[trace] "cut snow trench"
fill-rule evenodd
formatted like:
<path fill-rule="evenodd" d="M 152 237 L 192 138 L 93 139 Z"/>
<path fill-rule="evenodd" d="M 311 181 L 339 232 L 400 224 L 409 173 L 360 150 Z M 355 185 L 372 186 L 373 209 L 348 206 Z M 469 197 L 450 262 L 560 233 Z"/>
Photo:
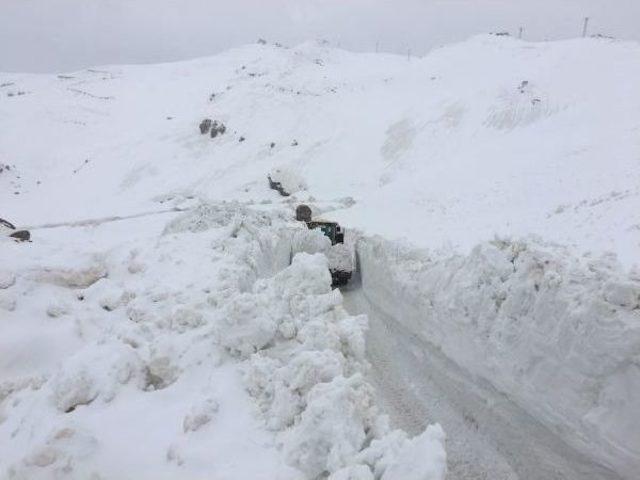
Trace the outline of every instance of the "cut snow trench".
<path fill-rule="evenodd" d="M 427 277 L 422 278 L 427 284 L 411 284 L 397 274 L 404 268 L 410 271 L 409 277 L 427 268 L 415 251 L 405 251 L 390 263 L 389 252 L 402 247 L 377 239 L 362 239 L 357 243 L 361 277 L 344 290 L 344 305 L 351 314 L 366 314 L 369 318 L 369 330 L 367 336 L 367 358 L 373 367 L 370 380 L 376 388 L 379 403 L 391 417 L 393 425 L 412 433 L 421 430 L 426 423 L 440 422 L 447 434 L 448 479 L 609 479 L 632 478 L 633 463 L 638 457 L 624 459 L 624 452 L 614 450 L 611 457 L 593 454 L 594 445 L 606 443 L 600 438 L 587 439 L 587 447 L 569 445 L 562 435 L 576 435 L 568 425 L 572 420 L 545 418 L 559 431 L 554 431 L 539 418 L 541 414 L 519 406 L 522 394 L 507 395 L 493 385 L 493 380 L 456 363 L 455 350 L 443 348 L 442 333 L 428 321 L 429 312 L 423 301 L 443 302 L 441 288 L 455 292 L 456 286 L 440 279 L 440 286 L 429 289 Z M 450 278 L 455 275 L 455 268 L 474 270 L 468 259 L 466 264 L 456 264 Z M 447 272 L 432 263 L 436 275 L 446 276 Z M 605 466 L 607 460 L 614 463 L 616 469 Z M 452 317 L 459 313 L 448 305 Z M 461 339 L 461 349 L 465 348 L 465 339 Z M 615 271 L 608 278 L 615 281 Z M 464 290 L 470 286 L 457 285 Z M 444 321 L 436 315 L 435 321 Z M 382 255 L 380 248 L 388 250 Z"/>
<path fill-rule="evenodd" d="M 320 231 L 310 230 L 298 223 L 289 226 L 245 210 L 232 218 L 218 206 L 204 205 L 171 223 L 168 232 L 202 231 L 226 218 L 229 237 L 225 249 L 229 253 L 237 251 L 245 265 L 236 273 L 246 272 L 241 281 L 232 280 L 223 291 L 212 294 L 208 301 L 222 312 L 216 330 L 217 341 L 229 354 L 240 361 L 247 390 L 254 399 L 263 415 L 267 429 L 275 432 L 288 464 L 303 472 L 307 478 L 328 478 L 332 480 L 361 480 L 409 478 L 424 480 L 444 479 L 446 457 L 443 444 L 444 435 L 439 425 L 428 426 L 411 439 L 403 430 L 390 430 L 386 416 L 381 414 L 375 403 L 372 388 L 364 378 L 368 368 L 365 352 L 366 317 L 350 316 L 342 307 L 342 295 L 331 288 L 328 259 L 316 252 L 326 253 L 327 239 Z"/>

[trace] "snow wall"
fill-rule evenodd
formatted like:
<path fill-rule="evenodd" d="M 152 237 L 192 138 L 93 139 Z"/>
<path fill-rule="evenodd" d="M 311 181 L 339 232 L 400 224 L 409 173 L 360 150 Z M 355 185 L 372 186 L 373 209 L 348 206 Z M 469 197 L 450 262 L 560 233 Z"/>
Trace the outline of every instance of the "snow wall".
<path fill-rule="evenodd" d="M 358 259 L 364 293 L 376 306 L 476 378 L 484 379 L 556 433 L 570 445 L 613 469 L 626 478 L 634 478 L 640 468 L 640 398 L 633 395 L 640 390 L 640 271 L 624 272 L 613 257 L 577 258 L 558 246 L 546 245 L 534 240 L 521 241 L 501 240 L 479 244 L 469 255 L 437 254 L 375 237 L 358 239 Z"/>

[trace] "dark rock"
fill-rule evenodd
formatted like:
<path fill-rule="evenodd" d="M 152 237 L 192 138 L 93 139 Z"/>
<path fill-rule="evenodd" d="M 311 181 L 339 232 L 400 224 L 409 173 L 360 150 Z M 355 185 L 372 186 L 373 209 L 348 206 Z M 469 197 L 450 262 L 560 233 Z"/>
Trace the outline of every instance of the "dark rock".
<path fill-rule="evenodd" d="M 239 142 L 243 142 L 245 141 L 245 137 L 243 136 L 242 135 L 239 139 Z"/>
<path fill-rule="evenodd" d="M 524 93 L 529 84 L 529 81 L 524 79 L 518 87 L 518 89 L 520 93 Z"/>
<path fill-rule="evenodd" d="M 208 118 L 202 120 L 199 126 L 200 131 L 203 135 L 208 133 L 210 130 L 212 126 L 212 120 Z"/>
<path fill-rule="evenodd" d="M 16 227 L 11 223 L 8 221 L 1 218 L 0 219 L 0 226 L 4 227 L 11 230 L 15 230 Z"/>
<path fill-rule="evenodd" d="M 210 128 L 211 132 L 211 138 L 215 138 L 216 136 L 224 134 L 226 131 L 226 127 L 222 122 L 214 121 L 211 126 Z"/>
<path fill-rule="evenodd" d="M 270 144 L 270 148 L 274 148 L 276 144 L 275 142 L 271 142 Z"/>
<path fill-rule="evenodd" d="M 312 211 L 310 207 L 306 205 L 299 205 L 296 209 L 296 220 L 301 221 L 307 222 L 311 221 L 312 217 Z"/>
<path fill-rule="evenodd" d="M 18 241 L 22 242 L 26 241 L 30 241 L 30 232 L 26 230 L 21 230 L 13 233 L 8 236 Z"/>
<path fill-rule="evenodd" d="M 278 191 L 282 196 L 290 196 L 290 193 L 287 192 L 282 185 L 281 182 L 273 181 L 271 177 L 272 176 L 268 176 L 269 185 L 271 189 Z"/>

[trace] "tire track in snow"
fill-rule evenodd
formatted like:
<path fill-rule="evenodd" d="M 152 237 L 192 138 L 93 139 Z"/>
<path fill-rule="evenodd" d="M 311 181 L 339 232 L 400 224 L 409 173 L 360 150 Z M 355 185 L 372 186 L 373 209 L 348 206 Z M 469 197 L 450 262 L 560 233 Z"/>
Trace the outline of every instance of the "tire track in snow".
<path fill-rule="evenodd" d="M 148 211 L 135 214 L 118 216 L 110 216 L 72 221 L 48 223 L 39 225 L 21 227 L 22 229 L 31 230 L 48 229 L 64 227 L 75 227 L 96 226 L 107 223 L 144 217 L 169 213 L 175 213 L 184 212 L 190 210 L 189 208 L 184 208 L 174 207 L 174 208 L 155 211 Z"/>
<path fill-rule="evenodd" d="M 552 480 L 604 479 L 619 480 L 618 476 L 575 451 L 509 399 L 489 385 L 482 384 L 468 375 L 439 352 L 422 342 L 367 296 L 357 282 L 343 291 L 345 308 L 352 314 L 367 314 L 369 318 L 369 331 L 367 335 L 367 356 L 372 366 L 371 381 L 376 388 L 380 403 L 391 418 L 392 424 L 413 434 L 421 432 L 428 423 L 439 422 L 447 433 L 448 478 L 452 480 Z"/>

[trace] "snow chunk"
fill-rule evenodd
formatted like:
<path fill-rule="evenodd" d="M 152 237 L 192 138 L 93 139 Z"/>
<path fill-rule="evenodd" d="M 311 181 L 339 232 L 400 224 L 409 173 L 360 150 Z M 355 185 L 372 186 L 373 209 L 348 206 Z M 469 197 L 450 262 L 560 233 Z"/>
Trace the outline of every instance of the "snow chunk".
<path fill-rule="evenodd" d="M 305 180 L 296 168 L 292 166 L 279 166 L 270 171 L 269 176 L 273 182 L 280 183 L 284 192 L 290 195 L 307 189 L 307 185 Z"/>
<path fill-rule="evenodd" d="M 150 360 L 145 369 L 145 385 L 148 390 L 157 390 L 165 388 L 175 382 L 180 374 L 180 370 L 173 362 L 174 352 L 166 352 L 162 354 L 154 351 Z"/>
<path fill-rule="evenodd" d="M 431 425 L 420 435 L 407 441 L 392 465 L 386 471 L 380 480 L 440 480 L 446 473 L 446 454 L 444 448 L 445 435 L 440 425 Z"/>
<path fill-rule="evenodd" d="M 100 397 L 103 401 L 108 402 L 114 398 L 120 385 L 127 383 L 133 378 L 140 375 L 142 368 L 140 360 L 135 352 L 131 347 L 121 344 L 99 344 L 89 345 L 68 359 L 48 383 L 51 390 L 53 402 L 60 412 L 71 412 L 78 406 L 88 404 Z"/>
<path fill-rule="evenodd" d="M 46 310 L 47 315 L 52 318 L 57 318 L 64 315 L 68 314 L 70 309 L 68 305 L 64 303 L 58 303 L 58 302 L 49 305 Z"/>
<path fill-rule="evenodd" d="M 610 303 L 621 307 L 625 307 L 631 310 L 640 307 L 640 283 L 636 282 L 622 282 L 610 281 L 603 286 L 605 300 Z"/>
<path fill-rule="evenodd" d="M 374 480 L 375 478 L 369 467 L 365 465 L 353 465 L 341 469 L 332 474 L 328 478 L 328 480 Z"/>
<path fill-rule="evenodd" d="M 207 398 L 201 402 L 193 405 L 186 416 L 184 417 L 183 424 L 183 430 L 185 433 L 197 431 L 212 420 L 219 408 L 218 402 L 211 398 Z"/>
<path fill-rule="evenodd" d="M 124 291 L 119 288 L 111 288 L 102 295 L 99 301 L 99 304 L 101 308 L 107 311 L 112 311 L 123 305 L 125 306 L 135 297 L 135 293 L 128 291 Z"/>
<path fill-rule="evenodd" d="M 16 280 L 15 276 L 12 272 L 1 270 L 0 271 L 0 289 L 7 289 L 15 284 L 15 280 Z"/>
<path fill-rule="evenodd" d="M 291 249 L 293 254 L 301 253 L 303 252 L 308 254 L 323 253 L 327 253 L 331 248 L 331 240 L 318 229 L 309 229 L 306 227 L 294 230 L 292 237 L 292 245 Z"/>
<path fill-rule="evenodd" d="M 329 383 L 321 383 L 315 386 L 309 394 L 307 409 L 302 413 L 300 422 L 289 432 L 285 448 L 285 455 L 290 464 L 298 468 L 312 479 L 326 472 L 333 473 L 350 463 L 363 446 L 369 432 L 372 428 L 375 418 L 372 387 L 359 376 L 354 376 L 348 379 L 340 376 Z"/>
<path fill-rule="evenodd" d="M 183 333 L 187 331 L 204 325 L 205 321 L 203 314 L 191 308 L 183 307 L 178 307 L 172 314 L 170 324 L 171 328 L 181 333 Z"/>
<path fill-rule="evenodd" d="M 269 316 L 269 307 L 265 298 L 260 296 L 249 294 L 239 294 L 224 305 L 222 314 L 223 318 L 218 334 L 220 343 L 231 352 L 245 358 L 249 355 L 263 348 L 272 341 L 277 331 L 277 320 Z"/>

